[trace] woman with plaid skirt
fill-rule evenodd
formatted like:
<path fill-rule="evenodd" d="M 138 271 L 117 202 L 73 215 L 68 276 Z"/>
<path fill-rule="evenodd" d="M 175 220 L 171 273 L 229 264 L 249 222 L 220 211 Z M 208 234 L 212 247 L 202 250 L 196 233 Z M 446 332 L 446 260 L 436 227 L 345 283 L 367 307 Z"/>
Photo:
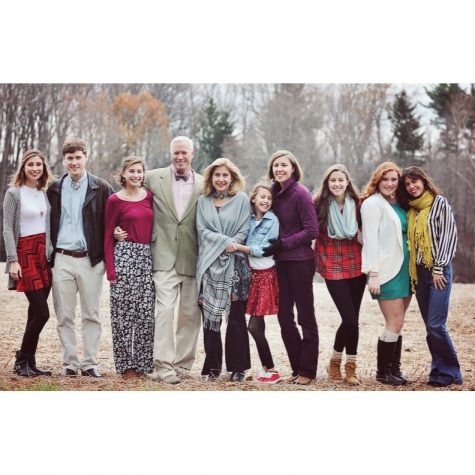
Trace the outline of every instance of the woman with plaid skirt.
<path fill-rule="evenodd" d="M 340 314 L 342 320 L 335 337 L 332 354 L 328 368 L 329 380 L 342 380 L 341 367 L 343 351 L 346 350 L 345 373 L 345 381 L 351 385 L 359 385 L 356 375 L 356 359 L 359 335 L 359 311 L 366 283 L 366 277 L 361 270 L 361 244 L 358 239 L 359 220 L 358 211 L 358 195 L 345 166 L 340 164 L 334 164 L 326 172 L 320 187 L 314 196 L 314 200 L 320 227 L 320 231 L 314 248 L 317 272 L 324 278 L 328 290 Z"/>
<path fill-rule="evenodd" d="M 24 293 L 29 302 L 27 322 L 20 350 L 16 351 L 14 370 L 21 377 L 50 376 L 51 371 L 43 371 L 37 368 L 35 356 L 40 334 L 49 318 L 48 297 L 51 287 L 51 274 L 49 261 L 52 253 L 52 245 L 50 239 L 50 205 L 45 193 L 46 186 L 54 179 L 48 169 L 45 156 L 41 151 L 34 149 L 25 152 L 18 169 L 12 179 L 4 199 L 3 208 L 3 230 L 7 259 L 7 266 L 6 270 L 9 274 L 9 289 Z"/>

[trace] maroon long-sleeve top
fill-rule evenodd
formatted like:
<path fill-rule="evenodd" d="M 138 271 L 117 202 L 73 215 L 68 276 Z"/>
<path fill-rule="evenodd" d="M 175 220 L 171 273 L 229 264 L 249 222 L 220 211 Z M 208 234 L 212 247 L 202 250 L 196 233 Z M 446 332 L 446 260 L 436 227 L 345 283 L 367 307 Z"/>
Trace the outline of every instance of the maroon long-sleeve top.
<path fill-rule="evenodd" d="M 116 276 L 114 262 L 114 248 L 115 240 L 113 235 L 115 227 L 119 226 L 128 233 L 127 241 L 138 243 L 147 244 L 151 243 L 153 220 L 152 194 L 148 189 L 145 198 L 137 202 L 123 200 L 115 194 L 111 195 L 106 203 L 105 218 L 105 226 L 104 255 L 108 280 L 115 280 Z"/>
<path fill-rule="evenodd" d="M 278 218 L 280 223 L 279 236 L 282 242 L 282 249 L 275 254 L 276 261 L 299 261 L 313 258 L 313 251 L 311 247 L 311 241 L 317 237 L 319 230 L 317 216 L 311 195 L 305 186 L 296 181 L 294 177 L 285 182 L 282 187 L 279 183 L 274 183 L 273 188 L 273 201 L 272 206 L 274 212 Z"/>

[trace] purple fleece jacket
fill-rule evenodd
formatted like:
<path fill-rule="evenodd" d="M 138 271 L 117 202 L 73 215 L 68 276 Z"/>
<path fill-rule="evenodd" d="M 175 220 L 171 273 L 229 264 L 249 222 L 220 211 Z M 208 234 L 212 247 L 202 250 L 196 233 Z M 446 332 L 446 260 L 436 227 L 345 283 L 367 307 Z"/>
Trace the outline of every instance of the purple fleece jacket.
<path fill-rule="evenodd" d="M 316 212 L 311 195 L 305 186 L 296 181 L 294 177 L 285 182 L 282 187 L 279 183 L 273 183 L 273 199 L 272 208 L 280 223 L 279 232 L 279 237 L 282 242 L 282 249 L 278 251 L 275 257 L 276 261 L 300 261 L 314 258 L 311 246 L 311 241 L 317 237 L 319 230 Z"/>

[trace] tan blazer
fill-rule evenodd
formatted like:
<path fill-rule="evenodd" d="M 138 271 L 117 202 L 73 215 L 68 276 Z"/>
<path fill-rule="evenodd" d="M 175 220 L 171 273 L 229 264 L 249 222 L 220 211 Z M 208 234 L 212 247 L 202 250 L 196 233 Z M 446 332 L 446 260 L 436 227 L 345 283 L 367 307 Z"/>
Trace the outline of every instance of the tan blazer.
<path fill-rule="evenodd" d="M 195 181 L 191 198 L 181 220 L 178 220 L 173 195 L 171 182 L 172 178 L 172 167 L 165 167 L 146 172 L 144 184 L 153 194 L 153 200 L 154 220 L 152 236 L 152 247 L 153 271 L 163 271 L 170 270 L 175 266 L 176 273 L 189 276 L 195 276 L 198 251 L 198 243 L 196 227 L 196 207 L 198 198 L 201 194 L 203 179 L 201 175 L 194 173 Z"/>

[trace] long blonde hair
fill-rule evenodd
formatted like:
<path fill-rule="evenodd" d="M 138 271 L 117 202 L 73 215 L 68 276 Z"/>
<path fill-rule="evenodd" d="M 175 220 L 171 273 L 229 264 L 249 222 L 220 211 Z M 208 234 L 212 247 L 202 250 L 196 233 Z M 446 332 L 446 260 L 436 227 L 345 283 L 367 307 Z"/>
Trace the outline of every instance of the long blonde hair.
<path fill-rule="evenodd" d="M 233 196 L 245 188 L 245 181 L 238 167 L 228 158 L 219 158 L 207 166 L 203 174 L 203 194 L 207 196 L 211 195 L 214 190 L 212 183 L 212 177 L 215 169 L 222 166 L 226 167 L 230 172 L 232 179 L 228 192 L 229 196 Z"/>

